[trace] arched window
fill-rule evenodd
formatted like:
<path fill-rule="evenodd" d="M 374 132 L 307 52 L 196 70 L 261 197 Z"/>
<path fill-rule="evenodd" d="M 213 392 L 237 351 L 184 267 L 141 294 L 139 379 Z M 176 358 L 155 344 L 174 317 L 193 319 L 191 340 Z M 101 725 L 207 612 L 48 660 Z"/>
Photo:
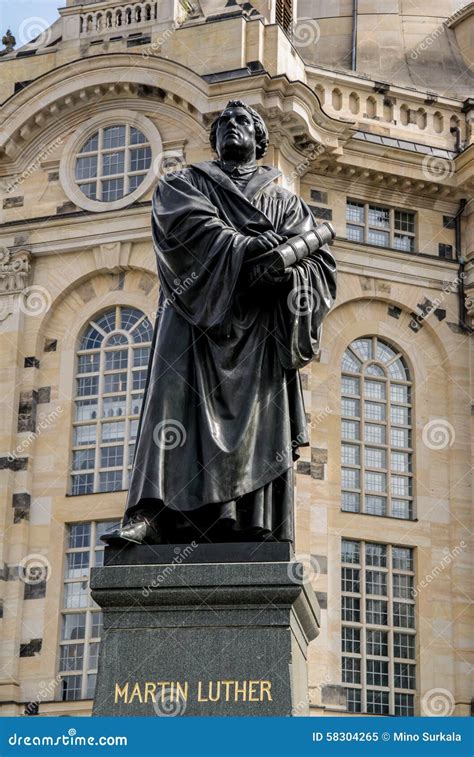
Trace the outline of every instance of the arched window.
<path fill-rule="evenodd" d="M 402 354 L 387 342 L 375 336 L 368 336 L 354 340 L 345 350 L 342 361 L 342 406 L 341 410 L 342 464 L 341 482 L 342 496 L 342 510 L 409 519 L 413 517 L 412 432 L 411 385 L 409 372 Z"/>
<path fill-rule="evenodd" d="M 75 400 L 73 431 L 72 474 L 71 493 L 76 495 L 127 489 L 146 377 L 152 334 L 152 326 L 144 313 L 132 307 L 118 306 L 104 311 L 91 320 L 84 330 L 79 345 L 77 356 Z"/>

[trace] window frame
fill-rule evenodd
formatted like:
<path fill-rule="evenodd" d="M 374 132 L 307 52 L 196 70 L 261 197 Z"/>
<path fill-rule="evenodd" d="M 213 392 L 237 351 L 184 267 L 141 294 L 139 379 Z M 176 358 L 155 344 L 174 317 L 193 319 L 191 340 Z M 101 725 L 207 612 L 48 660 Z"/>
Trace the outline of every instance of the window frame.
<path fill-rule="evenodd" d="M 342 537 L 341 542 L 341 568 L 340 575 L 341 597 L 341 680 L 348 693 L 348 708 L 352 699 L 356 702 L 360 696 L 360 710 L 348 710 L 360 714 L 376 714 L 399 715 L 396 702 L 403 699 L 399 694 L 406 694 L 413 697 L 413 715 L 415 715 L 415 706 L 418 680 L 417 661 L 417 641 L 416 602 L 414 597 L 408 600 L 395 597 L 393 591 L 394 576 L 401 575 L 415 577 L 414 555 L 416 550 L 412 547 L 402 547 L 410 550 L 410 571 L 395 566 L 395 550 L 402 545 L 386 544 Z M 386 573 L 387 595 L 384 599 L 387 603 L 387 624 L 367 623 L 367 599 L 380 599 L 379 595 L 367 595 L 367 573 L 374 570 L 373 560 L 367 561 L 367 549 L 374 546 L 385 548 L 386 564 L 377 566 L 375 570 Z M 368 684 L 368 660 L 383 662 L 387 663 L 388 675 L 388 685 L 373 683 Z M 394 625 L 395 616 L 394 609 L 396 603 L 402 603 L 413 608 L 414 623 L 412 628 Z M 377 713 L 375 706 L 373 712 L 368 712 L 367 693 L 369 692 L 388 692 L 388 711 Z M 360 570 L 360 592 L 347 592 L 344 588 L 343 572 L 344 568 Z M 395 687 L 395 671 L 398 667 L 404 667 L 414 675 L 415 689 Z M 360 683 L 344 681 L 343 669 L 348 670 L 347 658 L 355 658 L 360 660 Z M 358 601 L 360 608 L 359 620 L 344 620 L 342 609 L 345 597 Z M 387 646 L 387 654 L 377 654 L 373 651 L 374 643 L 370 632 L 376 631 L 382 634 Z M 348 651 L 345 629 L 356 630 L 360 641 L 359 651 Z M 343 556 L 347 554 L 347 542 L 358 544 L 359 562 L 343 560 Z M 404 651 L 413 656 L 405 657 L 395 655 L 396 651 Z M 360 694 L 351 695 L 353 688 L 360 690 Z M 400 637 L 410 637 L 414 642 L 409 641 Z M 369 663 L 375 668 L 377 663 Z M 370 642 L 372 651 L 368 652 Z"/>
<path fill-rule="evenodd" d="M 418 248 L 417 244 L 418 236 L 418 215 L 416 211 L 406 209 L 394 206 L 385 205 L 384 203 L 376 204 L 374 202 L 358 199 L 351 197 L 346 197 L 346 240 L 352 242 L 359 244 L 366 244 L 384 249 L 389 249 L 410 254 L 416 253 Z M 396 227 L 396 213 L 405 213 L 412 216 L 413 220 L 413 231 L 409 231 Z M 388 227 L 378 225 L 370 222 L 370 210 L 379 210 L 388 212 Z M 348 210 L 351 205 L 354 206 L 363 207 L 363 221 L 359 221 L 348 218 Z M 370 232 L 378 232 L 388 233 L 388 245 L 378 243 L 370 240 Z M 409 250 L 404 249 L 394 243 L 398 235 L 408 237 L 411 241 Z M 362 239 L 355 239 L 349 235 L 349 226 L 354 226 L 361 230 Z"/>
<path fill-rule="evenodd" d="M 376 335 L 361 335 L 349 343 L 344 350 L 341 363 L 341 511 L 411 521 L 416 519 L 415 478 L 415 456 L 414 439 L 415 425 L 413 399 L 414 388 L 410 370 L 405 355 L 393 343 Z M 379 398 L 366 391 L 367 385 L 375 384 L 385 387 Z M 390 375 L 390 366 L 401 363 L 404 371 L 404 378 Z M 393 436 L 398 432 L 407 437 L 408 446 L 395 446 Z M 366 412 L 374 406 L 380 407 L 379 417 L 372 417 Z M 406 456 L 406 469 L 400 469 L 394 462 Z M 369 356 L 363 354 L 361 345 L 367 346 L 367 342 L 371 342 Z M 352 371 L 347 368 L 347 358 L 357 366 Z M 396 390 L 403 387 L 406 398 L 401 399 Z M 383 467 L 377 467 L 375 462 L 378 455 L 383 462 Z M 370 437 L 367 432 L 372 428 L 378 435 Z M 397 492 L 397 487 L 403 485 L 403 492 Z M 396 410 L 407 419 L 397 417 Z M 392 353 L 384 360 L 388 349 Z M 405 509 L 407 518 L 401 514 Z M 376 369 L 379 373 L 368 373 Z"/>

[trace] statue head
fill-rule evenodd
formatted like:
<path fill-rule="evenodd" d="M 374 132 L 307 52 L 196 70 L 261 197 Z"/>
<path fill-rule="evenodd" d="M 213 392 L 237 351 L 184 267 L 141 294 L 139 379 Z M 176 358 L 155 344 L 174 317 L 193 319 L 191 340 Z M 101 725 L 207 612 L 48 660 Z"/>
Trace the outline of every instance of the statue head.
<path fill-rule="evenodd" d="M 258 112 L 240 100 L 230 100 L 225 108 L 213 122 L 210 132 L 210 143 L 212 148 L 222 160 L 233 160 L 237 162 L 248 162 L 263 157 L 267 151 L 269 140 L 268 132 L 265 122 Z"/>

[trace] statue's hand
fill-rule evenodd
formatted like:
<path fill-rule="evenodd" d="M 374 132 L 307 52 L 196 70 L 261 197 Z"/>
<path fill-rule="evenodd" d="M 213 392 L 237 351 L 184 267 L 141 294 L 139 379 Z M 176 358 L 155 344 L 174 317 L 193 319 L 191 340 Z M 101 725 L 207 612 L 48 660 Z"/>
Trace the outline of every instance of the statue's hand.
<path fill-rule="evenodd" d="M 252 256 L 261 254 L 269 251 L 276 247 L 284 241 L 286 238 L 273 231 L 269 230 L 256 237 L 251 239 L 247 249 L 248 253 Z"/>
<path fill-rule="evenodd" d="M 290 268 L 287 269 L 282 273 L 277 272 L 270 267 L 266 267 L 262 265 L 257 265 L 252 267 L 249 273 L 248 282 L 249 288 L 260 286 L 269 287 L 278 287 L 292 281 L 292 273 Z"/>

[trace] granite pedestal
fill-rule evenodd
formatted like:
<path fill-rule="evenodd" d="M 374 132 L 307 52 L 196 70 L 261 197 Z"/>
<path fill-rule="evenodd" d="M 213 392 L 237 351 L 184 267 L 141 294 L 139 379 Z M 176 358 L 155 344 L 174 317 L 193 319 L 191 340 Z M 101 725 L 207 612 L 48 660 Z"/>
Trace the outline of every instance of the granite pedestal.
<path fill-rule="evenodd" d="M 103 610 L 104 625 L 93 714 L 112 716 L 154 716 L 158 715 L 213 716 L 308 715 L 307 644 L 318 635 L 319 627 L 319 608 L 313 589 L 303 578 L 303 566 L 295 561 L 289 545 L 281 543 L 251 543 L 165 546 L 130 546 L 123 549 L 106 547 L 104 567 L 93 569 L 91 580 L 92 596 Z"/>

